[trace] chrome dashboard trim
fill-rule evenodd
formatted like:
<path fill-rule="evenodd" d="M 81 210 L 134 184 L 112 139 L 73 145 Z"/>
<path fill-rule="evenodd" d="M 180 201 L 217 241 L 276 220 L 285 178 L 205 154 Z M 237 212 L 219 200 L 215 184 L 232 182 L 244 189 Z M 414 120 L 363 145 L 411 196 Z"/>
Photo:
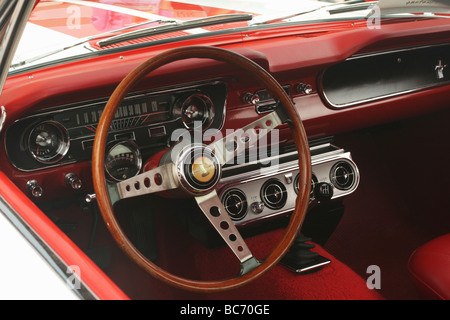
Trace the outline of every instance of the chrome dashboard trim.
<path fill-rule="evenodd" d="M 450 84 L 450 80 L 444 81 L 439 84 L 427 86 L 420 88 L 405 90 L 393 93 L 371 98 L 356 101 L 344 104 L 335 104 L 331 102 L 324 90 L 323 85 L 323 77 L 326 70 L 325 70 L 320 73 L 318 78 L 319 96 L 320 94 L 328 105 L 329 106 L 336 109 L 341 109 L 361 105 L 367 103 L 381 100 L 396 97 L 402 95 L 419 92 L 422 91 L 442 87 Z M 357 54 L 350 57 L 344 61 L 349 61 L 361 59 L 369 57 L 384 55 L 395 53 L 399 53 L 430 48 L 445 46 L 449 46 L 450 43 L 439 43 L 441 44 L 428 45 L 413 47 L 391 50 L 368 53 Z"/>
<path fill-rule="evenodd" d="M 258 169 L 252 171 L 225 177 L 221 179 L 217 187 L 218 193 L 221 198 L 226 191 L 233 188 L 239 189 L 246 195 L 249 208 L 252 202 L 261 200 L 254 195 L 259 195 L 263 183 L 269 179 L 277 177 L 282 181 L 288 189 L 288 201 L 284 207 L 278 210 L 265 209 L 266 213 L 255 214 L 252 218 L 247 217 L 251 213 L 249 209 L 246 217 L 241 220 L 235 222 L 235 224 L 244 226 L 244 225 L 268 219 L 289 213 L 294 209 L 290 204 L 289 196 L 296 195 L 292 187 L 288 187 L 293 183 L 284 181 L 286 174 L 293 173 L 293 177 L 297 176 L 298 166 L 298 160 L 293 160 L 281 164 L 276 168 L 271 167 Z M 359 185 L 360 179 L 360 174 L 357 166 L 353 160 L 350 153 L 329 143 L 320 145 L 310 148 L 311 151 L 316 151 L 323 148 L 328 148 L 329 151 L 311 156 L 312 173 L 319 179 L 319 182 L 330 182 L 329 171 L 333 165 L 342 160 L 349 162 L 355 171 L 355 180 L 352 185 L 348 190 L 338 190 L 336 187 L 332 200 L 347 196 L 355 191 Z M 257 162 L 253 162 L 224 168 L 223 172 L 239 167 L 241 168 Z M 281 158 L 295 155 L 298 151 L 294 151 L 278 156 Z M 249 199 L 249 192 L 255 199 Z M 262 183 L 254 183 L 260 181 Z M 276 156 L 271 159 L 279 157 Z M 246 193 L 249 189 L 251 191 Z"/>
<path fill-rule="evenodd" d="M 368 53 L 355 54 L 347 59 L 345 60 L 352 60 L 371 56 L 375 56 L 394 53 L 400 52 L 404 52 L 418 50 L 422 49 L 433 48 L 442 46 L 446 46 L 450 45 L 450 42 L 445 42 L 441 43 L 437 43 L 435 44 L 418 46 L 401 48 L 382 51 L 376 51 Z"/>
<path fill-rule="evenodd" d="M 0 124 L 0 134 L 2 130 L 7 117 L 7 113 L 5 107 L 3 106 L 1 106 Z"/>

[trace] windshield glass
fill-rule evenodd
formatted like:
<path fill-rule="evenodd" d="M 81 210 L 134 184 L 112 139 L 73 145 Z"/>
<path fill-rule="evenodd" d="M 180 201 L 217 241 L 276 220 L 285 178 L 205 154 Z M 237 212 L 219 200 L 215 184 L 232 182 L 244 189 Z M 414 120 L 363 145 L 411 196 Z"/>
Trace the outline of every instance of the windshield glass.
<path fill-rule="evenodd" d="M 174 41 L 188 37 L 204 36 L 213 32 L 230 32 L 240 28 L 259 28 L 282 23 L 311 23 L 333 20 L 364 19 L 368 21 L 368 26 L 376 28 L 380 18 L 395 15 L 399 17 L 423 16 L 444 17 L 450 12 L 448 0 L 423 1 L 403 0 L 376 1 L 354 0 L 345 1 L 339 0 L 222 0 L 127 0 L 57 1 L 41 0 L 31 15 L 13 61 L 10 72 L 40 64 L 87 54 L 97 53 L 108 49 L 122 47 L 132 44 L 145 43 L 159 40 Z M 208 17 L 217 17 L 217 19 L 208 19 Z M 188 21 L 195 22 L 189 25 Z"/>

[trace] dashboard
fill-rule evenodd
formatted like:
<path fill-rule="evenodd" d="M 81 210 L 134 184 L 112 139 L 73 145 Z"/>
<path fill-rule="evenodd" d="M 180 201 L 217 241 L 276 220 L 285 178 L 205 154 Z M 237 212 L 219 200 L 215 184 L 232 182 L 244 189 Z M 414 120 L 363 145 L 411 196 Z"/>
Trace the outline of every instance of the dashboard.
<path fill-rule="evenodd" d="M 349 150 L 334 144 L 332 137 L 339 134 L 448 108 L 450 45 L 446 22 L 430 20 L 421 22 L 423 27 L 416 30 L 408 29 L 407 23 L 387 25 L 377 35 L 362 27 L 350 32 L 345 25 L 342 32 L 313 33 L 309 36 L 297 36 L 301 27 L 269 41 L 256 41 L 245 49 L 240 45 L 224 44 L 223 47 L 245 55 L 271 72 L 291 97 L 302 119 L 310 141 L 313 175 L 310 200 L 311 207 L 319 202 L 342 198 L 356 192 L 360 179 L 359 169 Z M 149 55 L 147 47 L 121 59 L 114 54 L 35 71 L 33 77 L 28 74 L 11 77 L 3 103 L 11 116 L 4 137 L 6 155 L 0 155 L 3 167 L 11 166 L 8 175 L 36 201 L 47 193 L 47 198 L 73 195 L 72 191 L 90 192 L 90 162 L 96 127 L 109 95 L 129 71 Z M 179 62 L 156 71 L 125 99 L 117 111 L 109 132 L 105 171 L 111 181 L 124 180 L 142 171 L 144 162 L 158 152 L 171 146 L 174 141 L 172 134 L 179 128 L 191 130 L 198 120 L 205 129 L 216 129 L 225 133 L 226 129 L 239 129 L 277 107 L 269 94 L 247 74 L 216 62 L 206 62 L 199 59 Z M 262 159 L 242 165 L 225 166 L 217 190 L 228 213 L 236 224 L 243 225 L 289 213 L 294 206 L 298 170 L 295 150 L 286 147 L 277 157 L 276 169 L 264 163 L 275 159 Z M 282 146 L 292 146 L 294 141 L 287 126 L 279 129 Z M 39 78 L 46 79 L 38 85 L 31 81 Z"/>
<path fill-rule="evenodd" d="M 112 182 L 119 182 L 137 175 L 143 170 L 143 163 L 154 154 L 171 146 L 176 140 L 174 133 L 179 129 L 193 130 L 195 125 L 201 124 L 204 131 L 208 129 L 222 129 L 227 115 L 227 98 L 229 91 L 227 83 L 217 80 L 203 83 L 137 92 L 128 95 L 117 109 L 109 130 L 108 143 L 105 155 L 105 171 L 107 179 Z M 10 161 L 18 170 L 32 174 L 69 165 L 90 161 L 97 126 L 107 98 L 53 107 L 22 118 L 9 127 L 6 133 L 6 147 Z M 287 214 L 293 211 L 298 190 L 298 166 L 297 151 L 291 147 L 282 149 L 282 153 L 237 165 L 225 165 L 218 187 L 218 193 L 227 212 L 236 225 L 243 225 Z M 311 143 L 313 177 L 311 184 L 310 205 L 347 196 L 355 191 L 359 182 L 359 171 L 349 152 L 337 147 L 329 140 Z M 265 89 L 258 88 L 253 91 L 244 91 L 240 97 L 242 102 L 254 107 L 257 114 L 263 115 L 279 107 Z M 302 83 L 282 86 L 288 94 L 296 93 L 306 95 L 311 94 L 312 86 Z M 65 184 L 74 190 L 82 189 L 82 180 L 73 172 L 65 175 Z M 38 180 L 28 180 L 27 191 L 35 198 L 40 198 L 44 191 Z M 18 136 L 20 143 L 16 143 Z"/>

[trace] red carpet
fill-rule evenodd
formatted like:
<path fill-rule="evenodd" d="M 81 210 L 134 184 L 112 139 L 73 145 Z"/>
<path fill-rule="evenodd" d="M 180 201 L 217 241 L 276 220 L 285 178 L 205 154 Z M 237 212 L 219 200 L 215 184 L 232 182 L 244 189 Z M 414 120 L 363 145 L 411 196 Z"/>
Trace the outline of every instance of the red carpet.
<path fill-rule="evenodd" d="M 300 275 L 294 273 L 282 266 L 278 265 L 251 284 L 239 289 L 218 294 L 202 295 L 187 293 L 176 290 L 172 291 L 173 296 L 160 296 L 159 298 L 183 299 L 187 296 L 192 299 L 270 300 L 297 300 L 302 299 L 311 300 L 350 299 L 355 300 L 384 299 L 377 291 L 368 289 L 365 281 L 348 267 L 325 251 L 322 247 L 317 246 L 313 250 L 333 261 L 321 270 L 315 273 Z M 171 272 L 195 279 L 214 280 L 229 278 L 237 274 L 239 267 L 238 261 L 227 247 L 208 249 L 193 239 L 175 224 L 171 224 L 172 231 L 166 230 L 161 232 L 178 236 L 161 239 L 163 244 L 161 250 L 165 253 L 160 260 L 164 261 L 163 265 L 168 265 Z M 258 259 L 263 259 L 282 235 L 283 230 L 278 230 L 245 239 L 254 256 Z"/>
<path fill-rule="evenodd" d="M 318 246 L 312 250 L 330 259 L 331 263 L 318 272 L 304 275 L 297 275 L 283 267 L 278 265 L 254 282 L 242 288 L 218 294 L 199 294 L 173 288 L 155 279 L 144 272 L 127 258 L 114 243 L 100 217 L 95 247 L 108 246 L 111 251 L 111 264 L 104 270 L 131 299 L 185 299 L 196 300 L 200 299 L 255 300 L 331 300 L 356 299 L 361 300 L 382 299 L 381 295 L 375 290 L 369 290 L 364 279 L 358 275 L 348 267 Z M 155 201 L 151 201 L 153 206 L 162 211 L 158 216 L 158 242 L 160 255 L 158 259 L 158 264 L 165 267 L 171 272 L 191 279 L 210 280 L 217 280 L 231 277 L 238 273 L 239 263 L 230 250 L 226 247 L 208 249 L 189 235 L 168 207 L 167 203 Z M 66 221 L 76 221 L 79 227 L 68 234 L 81 248 L 86 248 L 91 218 L 89 214 L 83 213 L 75 207 L 54 213 Z M 282 235 L 282 230 L 277 230 L 247 239 L 247 243 L 252 252 L 257 259 L 263 259 Z"/>
<path fill-rule="evenodd" d="M 317 246 L 312 250 L 331 260 L 331 263 L 315 273 L 300 275 L 294 273 L 284 267 L 279 265 L 275 267 L 256 281 L 234 292 L 229 292 L 212 295 L 208 298 L 216 299 L 261 300 L 269 299 L 274 300 L 282 299 L 287 300 L 362 300 L 383 299 L 377 291 L 368 289 L 365 281 L 349 268 L 326 252 L 323 248 Z M 281 235 L 281 231 L 276 231 L 265 235 L 252 238 L 247 241 L 249 246 L 256 257 L 261 257 L 263 253 L 267 252 L 272 241 Z M 223 259 L 223 248 L 220 252 L 216 252 L 212 255 L 207 255 L 203 252 L 198 255 L 198 267 L 206 274 Z M 227 264 L 223 263 L 221 267 L 225 269 Z"/>

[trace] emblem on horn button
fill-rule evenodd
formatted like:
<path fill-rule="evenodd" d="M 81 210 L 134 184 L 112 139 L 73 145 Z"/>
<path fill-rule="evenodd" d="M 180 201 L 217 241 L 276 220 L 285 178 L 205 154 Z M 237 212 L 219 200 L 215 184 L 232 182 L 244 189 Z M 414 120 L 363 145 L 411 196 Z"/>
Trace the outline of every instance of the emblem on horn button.
<path fill-rule="evenodd" d="M 192 176 L 197 180 L 202 183 L 206 183 L 210 181 L 214 176 L 216 171 L 216 167 L 214 163 L 209 157 L 203 156 L 198 156 L 194 161 L 191 169 L 192 171 Z"/>
<path fill-rule="evenodd" d="M 193 145 L 188 147 L 182 151 L 177 161 L 176 160 L 179 180 L 185 190 L 192 194 L 203 194 L 213 189 L 220 179 L 221 175 L 221 166 L 219 160 L 212 150 L 206 146 L 202 145 Z"/>

